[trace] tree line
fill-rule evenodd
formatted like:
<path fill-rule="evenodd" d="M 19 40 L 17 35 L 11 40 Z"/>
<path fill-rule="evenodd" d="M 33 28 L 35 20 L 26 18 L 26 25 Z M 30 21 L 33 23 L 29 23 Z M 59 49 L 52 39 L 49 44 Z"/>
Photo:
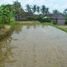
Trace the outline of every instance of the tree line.
<path fill-rule="evenodd" d="M 2 5 L 0 7 L 0 27 L 1 27 L 5 24 L 9 24 L 7 25 L 11 24 L 10 25 L 14 23 L 15 22 L 15 18 L 16 14 L 22 13 L 23 9 L 21 7 L 20 3 L 16 1 L 17 2 L 15 2 L 11 5 L 12 4 Z"/>
<path fill-rule="evenodd" d="M 20 3 L 21 2 L 16 1 L 11 5 L 12 4 L 2 5 L 0 7 L 0 25 L 6 24 L 10 24 L 15 21 L 15 17 L 18 13 L 20 15 L 24 13 L 25 12 L 27 12 L 35 14 L 37 12 L 39 14 L 41 14 L 45 16 L 46 15 L 50 13 L 49 8 L 48 8 L 44 5 L 40 6 L 34 5 L 32 6 L 28 4 L 26 6 L 26 10 L 23 9 Z M 67 20 L 67 9 L 65 9 L 63 13 L 62 13 L 57 10 L 53 10 L 53 14 L 59 14 L 60 13 L 64 15 L 66 20 Z"/>
<path fill-rule="evenodd" d="M 30 6 L 28 3 L 26 6 L 26 11 L 28 12 L 32 12 L 34 14 L 36 11 L 39 15 L 40 12 L 42 15 L 45 15 L 49 13 L 49 8 L 48 8 L 44 5 L 40 6 L 42 7 L 36 5 Z"/>

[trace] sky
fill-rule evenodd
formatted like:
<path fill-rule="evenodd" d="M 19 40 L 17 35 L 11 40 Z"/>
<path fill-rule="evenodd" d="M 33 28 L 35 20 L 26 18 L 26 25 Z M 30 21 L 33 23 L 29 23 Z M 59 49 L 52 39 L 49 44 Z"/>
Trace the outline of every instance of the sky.
<path fill-rule="evenodd" d="M 60 11 L 61 12 L 65 11 L 63 10 L 67 8 L 67 0 L 18 0 L 21 4 L 23 8 L 24 8 L 26 4 L 35 5 L 35 4 L 39 6 L 44 5 L 49 8 L 50 11 L 53 12 L 51 11 L 56 9 Z M 17 0 L 0 0 L 0 5 L 3 4 L 9 4 L 7 3 L 11 4 L 15 1 Z"/>

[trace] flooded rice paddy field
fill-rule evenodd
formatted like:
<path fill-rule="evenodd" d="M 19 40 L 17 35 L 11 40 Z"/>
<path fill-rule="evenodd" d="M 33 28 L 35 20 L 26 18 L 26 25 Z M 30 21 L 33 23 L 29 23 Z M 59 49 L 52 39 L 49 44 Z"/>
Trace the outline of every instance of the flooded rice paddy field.
<path fill-rule="evenodd" d="M 4 40 L 0 41 L 0 67 L 67 67 L 67 33 L 64 32 L 56 28 L 51 26 L 37 25 L 20 25 L 22 24 L 18 25 L 12 34 L 6 38 Z"/>

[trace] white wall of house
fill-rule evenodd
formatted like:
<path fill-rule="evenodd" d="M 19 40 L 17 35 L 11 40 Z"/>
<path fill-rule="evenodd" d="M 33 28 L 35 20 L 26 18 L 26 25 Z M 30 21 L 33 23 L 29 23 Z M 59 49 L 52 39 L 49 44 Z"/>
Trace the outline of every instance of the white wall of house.
<path fill-rule="evenodd" d="M 65 23 L 65 20 L 59 20 L 61 19 L 57 20 L 57 24 L 62 25 L 66 24 Z"/>
<path fill-rule="evenodd" d="M 56 14 L 51 17 L 57 22 L 57 24 L 62 25 L 66 24 L 65 23 L 65 19 L 64 15 L 60 14 Z M 58 21 L 56 21 L 56 20 L 57 20 Z"/>

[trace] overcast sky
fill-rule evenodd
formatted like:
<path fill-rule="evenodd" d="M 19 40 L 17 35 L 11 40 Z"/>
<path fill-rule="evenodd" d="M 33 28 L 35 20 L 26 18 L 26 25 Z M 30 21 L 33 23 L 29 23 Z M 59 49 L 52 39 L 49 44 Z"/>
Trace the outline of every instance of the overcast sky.
<path fill-rule="evenodd" d="M 26 4 L 30 4 L 31 5 L 35 4 L 39 6 L 43 5 L 47 5 L 45 6 L 48 7 L 50 10 L 51 11 L 55 9 L 57 9 L 61 12 L 63 12 L 63 10 L 67 8 L 67 0 L 17 0 L 22 3 L 21 4 L 24 8 Z M 13 1 L 17 1 L 15 0 L 0 0 L 0 4 L 4 4 L 11 3 L 12 5 Z"/>

